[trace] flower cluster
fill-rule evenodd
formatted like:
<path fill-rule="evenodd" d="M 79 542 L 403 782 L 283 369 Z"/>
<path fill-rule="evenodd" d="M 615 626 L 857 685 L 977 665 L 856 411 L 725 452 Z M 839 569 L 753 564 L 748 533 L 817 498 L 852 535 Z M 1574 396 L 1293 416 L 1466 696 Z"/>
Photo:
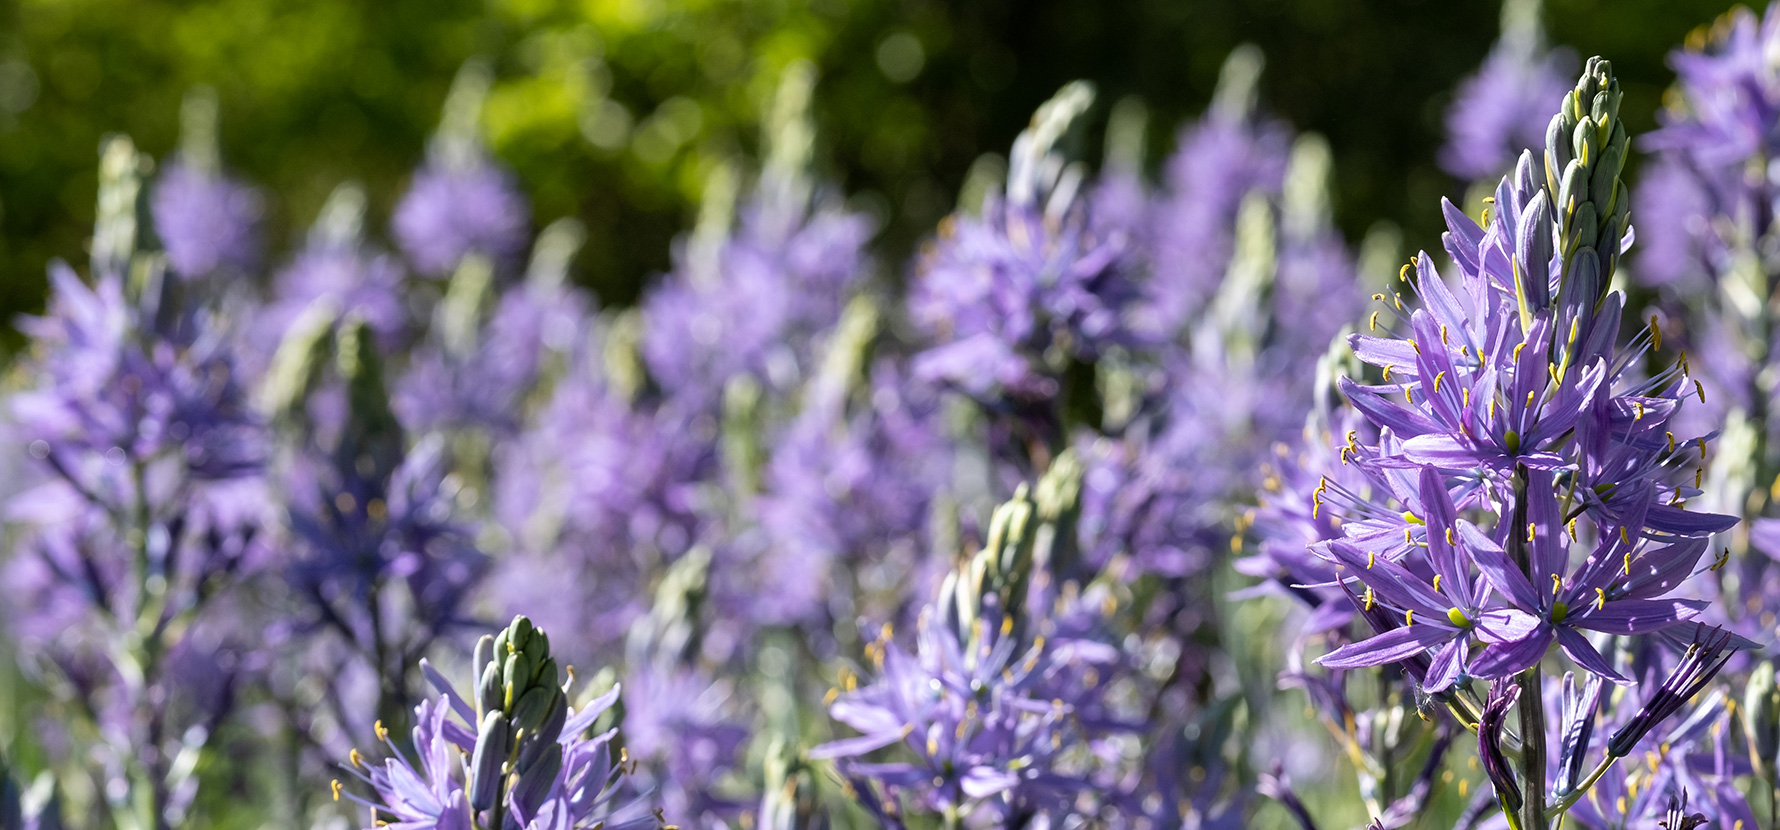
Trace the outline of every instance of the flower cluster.
<path fill-rule="evenodd" d="M 1325 475 L 1309 494 L 1313 518 L 1332 514 L 1310 547 L 1329 567 L 1281 571 L 1320 579 L 1345 591 L 1366 627 L 1353 639 L 1317 659 L 1341 674 L 1374 666 L 1396 666 L 1414 690 L 1479 735 L 1479 754 L 1499 805 L 1514 827 L 1545 827 L 1583 799 L 1606 773 L 1684 706 L 1746 641 L 1700 623 L 1699 576 L 1724 560 L 1706 556 L 1711 535 L 1732 527 L 1735 517 L 1687 511 L 1707 451 L 1705 438 L 1676 438 L 1680 409 L 1703 389 L 1683 358 L 1651 370 L 1662 335 L 1653 325 L 1621 346 L 1624 295 L 1609 288 L 1620 253 L 1630 241 L 1629 198 L 1619 175 L 1629 141 L 1617 114 L 1621 94 L 1608 62 L 1592 58 L 1548 127 L 1542 166 L 1529 151 L 1497 188 L 1482 225 L 1446 203 L 1445 247 L 1458 272 L 1450 282 L 1424 253 L 1401 273 L 1416 299 L 1381 294 L 1368 333 L 1350 337 L 1354 355 L 1377 370 L 1371 379 L 1342 379 L 1340 389 L 1370 428 L 1349 430 L 1338 461 L 1362 475 Z M 1554 697 L 1541 669 L 1554 645 L 1590 679 L 1563 692 L 1563 720 L 1546 717 Z M 1603 706 L 1602 683 L 1637 684 L 1638 694 Z M 1700 736 L 1665 740 L 1662 753 L 1683 759 Z M 1587 778 L 1596 726 L 1615 730 Z M 1307 538 L 1301 522 L 1277 524 L 1286 540 Z M 1512 720 L 1519 747 L 1506 753 Z"/>
<path fill-rule="evenodd" d="M 480 128 L 492 67 L 473 61 L 458 75 L 422 164 L 388 218 L 356 184 L 339 185 L 296 250 L 264 258 L 255 231 L 267 199 L 223 173 L 211 95 L 188 98 L 181 148 L 158 176 L 123 138 L 106 144 L 90 273 L 53 266 L 50 309 L 19 325 L 32 344 L 6 397 L 9 468 L 6 630 L 32 685 L 18 759 L 49 768 L 26 793 L 0 768 L 0 830 L 55 826 L 61 812 L 129 830 L 234 822 L 237 801 L 266 823 L 473 830 L 665 827 L 1245 827 L 1283 818 L 1313 829 L 1365 811 L 1379 829 L 1457 815 L 1459 827 L 1756 827 L 1780 811 L 1780 693 L 1772 657 L 1778 456 L 1769 447 L 1773 177 L 1766 175 L 1777 26 L 1740 11 L 1690 41 L 1656 149 L 1654 227 L 1635 255 L 1622 94 L 1607 61 L 1590 59 L 1574 87 L 1551 80 L 1567 53 L 1545 48 L 1534 3 L 1513 0 L 1497 51 L 1454 106 L 1446 163 L 1462 178 L 1502 177 L 1485 198 L 1444 203 L 1443 254 L 1402 261 L 1388 232 L 1351 251 L 1333 218 L 1331 146 L 1266 114 L 1255 47 L 1228 56 L 1214 100 L 1149 179 L 1142 103 L 1112 106 L 1099 170 L 1072 153 L 1097 115 L 1093 86 L 1075 81 L 1041 106 L 1002 164 L 987 157 L 899 283 L 873 253 L 874 219 L 821 172 L 812 65 L 786 66 L 762 116 L 761 157 L 703 155 L 699 217 L 633 309 L 604 305 L 575 281 L 582 229 L 566 219 L 542 227 Z M 569 661 L 605 667 L 577 694 Z"/>

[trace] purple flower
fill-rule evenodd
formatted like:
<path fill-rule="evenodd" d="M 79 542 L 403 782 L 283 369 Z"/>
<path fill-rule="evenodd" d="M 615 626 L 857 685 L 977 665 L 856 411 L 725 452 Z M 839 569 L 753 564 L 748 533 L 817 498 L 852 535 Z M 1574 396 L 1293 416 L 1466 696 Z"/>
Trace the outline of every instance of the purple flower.
<path fill-rule="evenodd" d="M 642 300 L 643 332 L 641 352 L 653 380 L 669 394 L 715 403 L 730 377 L 752 374 L 771 388 L 786 389 L 811 369 L 813 338 L 837 321 L 846 298 L 863 282 L 868 264 L 863 248 L 875 231 L 867 217 L 843 211 L 826 201 L 792 210 L 781 209 L 762 198 L 753 199 L 742 209 L 740 226 L 719 240 L 708 254 L 699 251 L 700 239 L 683 241 L 676 251 L 675 269 Z"/>
<path fill-rule="evenodd" d="M 1083 675 L 1107 667 L 1100 649 L 1064 642 L 1039 643 L 1024 648 L 1010 636 L 994 634 L 995 626 L 986 620 L 979 642 L 962 643 L 955 632 L 927 617 L 920 628 L 914 654 L 893 642 L 879 642 L 882 658 L 879 676 L 869 685 L 841 693 L 830 706 L 832 717 L 862 734 L 811 749 L 812 758 L 852 759 L 900 743 L 915 757 L 911 762 L 869 763 L 850 760 L 843 768 L 884 788 L 891 796 L 906 794 L 925 810 L 977 809 L 1018 814 L 1036 810 L 1060 810 L 1093 784 L 1068 766 L 1069 753 L 1089 737 L 1076 714 L 1097 692 L 1081 683 Z"/>
<path fill-rule="evenodd" d="M 894 365 L 885 362 L 874 371 L 868 396 L 858 411 L 849 415 L 832 406 L 812 405 L 787 427 L 765 467 L 765 492 L 757 509 L 766 536 L 759 560 L 748 567 L 752 618 L 763 622 L 820 621 L 831 611 L 881 619 L 898 619 L 906 597 L 923 593 L 910 589 L 924 569 L 933 499 L 950 482 L 949 446 L 933 394 L 908 381 Z M 852 606 L 840 612 L 840 601 Z"/>
<path fill-rule="evenodd" d="M 716 470 L 716 423 L 704 412 L 687 412 L 679 402 L 665 402 L 656 408 L 631 402 L 594 375 L 595 354 L 577 354 L 533 425 L 496 449 L 493 513 L 514 543 L 514 552 L 490 579 L 498 606 L 523 611 L 557 630 L 576 632 L 576 641 L 565 642 L 576 659 L 603 653 L 618 643 L 633 620 L 647 609 L 650 579 L 700 540 L 706 523 L 705 491 Z M 552 573 L 552 580 L 538 581 L 539 572 Z"/>
<path fill-rule="evenodd" d="M 1235 253 L 1234 234 L 1239 207 L 1250 193 L 1279 194 L 1284 180 L 1292 136 L 1283 124 L 1255 112 L 1253 87 L 1260 70 L 1260 55 L 1250 47 L 1234 51 L 1223 68 L 1216 100 L 1202 119 L 1180 130 L 1175 153 L 1166 162 L 1163 189 L 1150 213 L 1150 225 L 1146 231 L 1149 265 L 1154 278 L 1147 290 L 1149 307 L 1143 310 L 1143 330 L 1172 338 L 1215 294 Z"/>
<path fill-rule="evenodd" d="M 247 272 L 257 264 L 260 251 L 259 226 L 265 209 L 259 192 L 225 176 L 178 160 L 170 164 L 154 185 L 149 203 L 156 232 L 175 271 L 191 279 L 222 271 Z"/>
<path fill-rule="evenodd" d="M 449 427 L 479 427 L 507 437 L 523 428 L 528 400 L 548 371 L 592 336 L 593 319 L 588 298 L 582 293 L 559 286 L 527 284 L 516 285 L 503 295 L 471 351 L 462 352 L 431 343 L 415 352 L 407 372 L 398 380 L 393 405 L 405 425 L 420 431 Z"/>
<path fill-rule="evenodd" d="M 1499 617 L 1506 626 L 1524 631 L 1517 642 L 1493 644 L 1477 657 L 1473 667 L 1481 676 L 1496 677 L 1516 673 L 1535 663 L 1554 641 L 1579 665 L 1591 673 L 1621 683 L 1630 682 L 1610 667 L 1581 631 L 1586 630 L 1622 635 L 1645 634 L 1691 619 L 1706 603 L 1663 596 L 1693 574 L 1707 543 L 1703 538 L 1684 538 L 1667 545 L 1646 545 L 1631 532 L 1644 526 L 1643 515 L 1634 510 L 1625 517 L 1625 524 L 1600 527 L 1601 541 L 1579 569 L 1568 573 L 1570 551 L 1551 477 L 1535 470 L 1528 485 L 1528 528 L 1529 572 L 1525 573 L 1510 560 L 1499 544 L 1471 525 L 1461 525 L 1458 533 L 1476 565 L 1510 606 Z"/>
<path fill-rule="evenodd" d="M 234 688 L 254 661 L 250 644 L 236 633 L 238 587 L 265 567 L 269 555 L 262 533 L 271 512 L 261 477 L 267 438 L 237 379 L 233 352 L 194 290 L 153 276 L 127 287 L 118 275 L 100 275 L 90 287 L 63 264 L 51 268 L 52 294 L 48 313 L 20 324 L 36 342 L 27 364 L 32 383 L 11 398 L 11 438 L 28 448 L 30 489 L 8 500 L 5 517 L 16 533 L 19 553 L 4 564 L 7 584 L 15 589 L 4 613 L 30 670 L 58 679 L 54 687 L 79 718 L 62 726 L 90 738 L 87 757 L 102 764 L 107 785 L 154 806 L 153 822 L 177 823 L 192 805 L 199 781 L 174 758 L 203 749 L 211 734 L 234 713 Z"/>
<path fill-rule="evenodd" d="M 396 345 L 410 322 L 403 292 L 404 273 L 397 261 L 363 242 L 362 235 L 365 196 L 360 186 L 345 183 L 334 190 L 309 233 L 303 249 L 275 276 L 272 299 L 260 310 L 248 337 L 261 355 L 270 356 L 300 318 L 313 309 L 326 312 L 330 319 L 358 318 L 366 321 L 388 348 Z"/>
<path fill-rule="evenodd" d="M 734 688 L 728 679 L 715 680 L 695 669 L 666 667 L 652 662 L 631 672 L 625 687 L 627 691 L 623 727 L 627 753 L 642 763 L 636 774 L 641 782 L 652 782 L 653 797 L 668 815 L 691 820 L 739 813 L 742 803 L 721 797 L 720 778 L 735 769 L 739 754 L 751 735 L 729 710 L 736 706 Z"/>
<path fill-rule="evenodd" d="M 1140 339 L 1129 325 L 1129 312 L 1140 296 L 1126 273 L 1127 233 L 1097 234 L 1078 170 L 1066 167 L 1051 145 L 1092 98 L 1084 85 L 1070 85 L 1043 107 L 1030 128 L 1016 139 L 1006 192 L 989 196 L 979 216 L 959 215 L 949 219 L 918 265 L 909 300 L 909 315 L 933 341 L 914 363 L 915 377 L 952 386 L 980 400 L 1040 401 L 1055 398 L 1069 361 L 1091 361 L 1111 346 L 1136 344 Z"/>
<path fill-rule="evenodd" d="M 530 221 L 528 204 L 512 174 L 479 154 L 467 164 L 450 164 L 432 159 L 416 172 L 409 189 L 395 208 L 391 229 L 405 254 L 418 273 L 434 277 L 447 275 L 466 255 L 483 254 L 497 264 L 512 263 L 523 251 L 527 241 Z"/>
<path fill-rule="evenodd" d="M 378 725 L 378 739 L 388 747 L 390 757 L 377 765 L 354 750 L 347 772 L 372 791 L 368 798 L 351 793 L 335 781 L 335 799 L 343 795 L 372 810 L 367 828 L 385 824 L 384 815 L 395 817 L 388 825 L 416 830 L 462 830 L 506 823 L 514 827 L 584 830 L 597 827 L 628 829 L 648 826 L 657 820 L 636 802 L 621 803 L 623 770 L 611 745 L 616 729 L 591 735 L 592 727 L 619 699 L 618 687 L 580 706 L 569 705 L 554 660 L 546 658 L 524 667 L 543 669 L 543 680 L 522 690 L 535 691 L 540 705 L 509 695 L 503 707 L 499 684 L 489 690 L 489 675 L 503 683 L 502 665 L 489 663 L 482 652 L 508 654 L 503 636 L 513 634 L 518 624 L 478 645 L 478 665 L 488 667 L 470 700 L 460 695 L 444 677 L 423 661 L 420 666 L 441 696 L 416 705 L 411 747 L 418 766 L 390 740 L 389 733 Z M 487 789 L 495 779 L 484 767 L 499 771 L 500 787 Z"/>
<path fill-rule="evenodd" d="M 1504 34 L 1478 70 L 1462 82 L 1446 115 L 1447 142 L 1438 156 L 1443 169 L 1462 180 L 1482 180 L 1502 174 L 1523 151 L 1542 149 L 1551 112 L 1569 90 L 1575 73 L 1576 56 L 1567 49 L 1543 50 L 1536 20 L 1528 27 L 1517 27 L 1505 20 Z"/>

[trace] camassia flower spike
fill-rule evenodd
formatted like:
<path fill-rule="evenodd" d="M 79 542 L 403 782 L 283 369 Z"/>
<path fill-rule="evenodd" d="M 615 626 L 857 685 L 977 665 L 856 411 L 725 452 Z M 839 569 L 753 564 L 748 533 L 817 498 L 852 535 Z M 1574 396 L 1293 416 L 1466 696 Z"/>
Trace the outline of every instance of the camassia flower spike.
<path fill-rule="evenodd" d="M 1625 297 L 1610 287 L 1617 260 L 1630 241 L 1629 200 L 1619 174 L 1629 142 L 1617 115 L 1621 93 L 1607 61 L 1591 59 L 1549 126 L 1542 167 L 1530 151 L 1498 186 L 1480 224 L 1447 202 L 1445 246 L 1458 272 L 1451 284 L 1424 253 L 1401 271 L 1420 301 L 1377 295 L 1386 305 L 1350 343 L 1357 359 L 1377 368 L 1376 380 L 1342 379 L 1340 389 L 1375 430 L 1372 446 L 1360 446 L 1357 429 L 1339 452 L 1342 465 L 1359 468 L 1371 486 L 1334 485 L 1326 475 L 1309 497 L 1316 510 L 1337 510 L 1342 536 L 1313 544 L 1372 630 L 1372 636 L 1335 647 L 1318 661 L 1336 671 L 1400 664 L 1420 694 L 1432 695 L 1480 738 L 1480 753 L 1501 805 L 1516 830 L 1547 830 L 1647 733 L 1682 709 L 1745 640 L 1699 627 L 1666 681 L 1623 716 L 1601 711 L 1600 683 L 1659 677 L 1678 627 L 1704 613 L 1708 603 L 1681 595 L 1689 579 L 1723 560 L 1705 557 L 1711 535 L 1733 526 L 1735 518 L 1685 510 L 1705 454 L 1705 439 L 1677 439 L 1675 418 L 1688 398 L 1703 394 L 1683 358 L 1651 371 L 1647 359 L 1662 339 L 1654 325 L 1623 346 L 1618 342 Z M 1590 677 L 1581 695 L 1549 690 L 1541 667 L 1554 646 Z M 1599 766 L 1582 776 L 1596 723 L 1618 726 Z M 1682 753 L 1709 730 L 1676 728 Z M 1545 772 L 1551 744 L 1559 746 L 1556 786 Z M 1488 702 L 1476 702 L 1472 680 L 1491 680 Z M 1545 715 L 1553 700 L 1566 703 L 1562 719 Z M 1613 708 L 1638 698 L 1615 692 Z M 1501 750 L 1512 738 L 1518 763 Z M 1548 720 L 1562 725 L 1558 735 L 1547 735 Z"/>
<path fill-rule="evenodd" d="M 346 770 L 373 793 L 367 798 L 350 792 L 336 779 L 333 797 L 350 799 L 371 809 L 370 828 L 489 830 L 541 827 L 557 830 L 628 829 L 654 826 L 658 819 L 637 802 L 618 803 L 626 765 L 611 745 L 617 729 L 591 734 L 592 729 L 620 697 L 616 686 L 580 707 L 571 705 L 569 683 L 562 683 L 546 634 L 521 615 L 499 634 L 483 637 L 475 649 L 477 680 L 471 700 L 462 697 L 445 678 L 423 660 L 420 666 L 441 696 L 417 705 L 411 746 L 418 768 L 394 744 L 379 722 L 377 739 L 389 748 L 390 758 L 375 764 L 354 750 Z"/>

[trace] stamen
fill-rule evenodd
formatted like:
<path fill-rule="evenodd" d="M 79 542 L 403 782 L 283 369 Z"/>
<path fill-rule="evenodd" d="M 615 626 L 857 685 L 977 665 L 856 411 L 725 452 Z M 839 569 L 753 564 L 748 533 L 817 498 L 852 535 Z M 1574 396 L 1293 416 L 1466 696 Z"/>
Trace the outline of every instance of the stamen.
<path fill-rule="evenodd" d="M 1596 606 L 1597 610 L 1603 610 L 1606 600 L 1604 589 L 1597 587 L 1596 589 L 1597 595 Z"/>
<path fill-rule="evenodd" d="M 1662 347 L 1662 334 L 1658 320 L 1658 316 L 1653 314 L 1650 319 L 1649 326 L 1652 338 L 1652 348 L 1656 351 L 1660 351 Z"/>

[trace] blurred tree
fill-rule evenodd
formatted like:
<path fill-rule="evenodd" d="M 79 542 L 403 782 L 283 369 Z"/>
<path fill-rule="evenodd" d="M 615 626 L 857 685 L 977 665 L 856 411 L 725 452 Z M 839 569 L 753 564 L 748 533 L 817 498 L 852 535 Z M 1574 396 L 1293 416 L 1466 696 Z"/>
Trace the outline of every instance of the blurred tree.
<path fill-rule="evenodd" d="M 1239 42 L 1256 42 L 1268 56 L 1262 100 L 1296 126 L 1326 134 L 1335 152 L 1340 223 L 1354 238 L 1380 218 L 1400 223 L 1414 246 L 1436 245 L 1437 217 L 1420 207 L 1457 186 L 1434 165 L 1444 107 L 1457 80 L 1481 62 L 1496 34 L 1496 7 L 1423 0 L 1330 3 L 1325 0 L 1141 0 L 1104 4 L 1048 0 L 707 0 L 310 0 L 13 0 L 0 6 L 0 315 L 39 309 L 50 257 L 78 258 L 90 227 L 98 139 L 120 129 L 160 157 L 176 144 L 178 102 L 190 84 L 211 84 L 220 94 L 225 163 L 270 190 L 272 264 L 341 178 L 366 182 L 373 216 L 385 216 L 418 161 L 454 71 L 468 56 L 492 56 L 499 80 L 484 115 L 491 145 L 524 179 L 539 221 L 577 214 L 590 228 L 578 275 L 610 303 L 629 303 L 650 274 L 667 266 L 671 239 L 684 224 L 711 163 L 757 145 L 756 124 L 776 77 L 793 60 L 810 59 L 821 72 L 816 101 L 823 166 L 885 225 L 879 249 L 899 264 L 953 203 L 966 171 L 979 154 L 1005 148 L 1038 103 L 1071 78 L 1095 80 L 1105 103 L 1136 94 L 1150 105 L 1152 166 L 1171 145 L 1175 126 L 1205 106 L 1224 55 Z M 1669 75 L 1664 56 L 1686 33 L 1725 9 L 1719 0 L 1549 0 L 1546 20 L 1553 41 L 1613 58 L 1625 88 L 1627 126 L 1648 130 Z"/>

